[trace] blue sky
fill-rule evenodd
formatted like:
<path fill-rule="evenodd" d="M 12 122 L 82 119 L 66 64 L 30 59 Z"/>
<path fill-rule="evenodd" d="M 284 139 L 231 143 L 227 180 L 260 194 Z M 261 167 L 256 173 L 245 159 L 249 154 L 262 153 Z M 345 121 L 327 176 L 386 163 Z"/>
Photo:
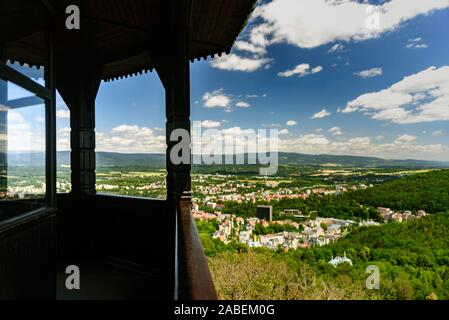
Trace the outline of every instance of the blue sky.
<path fill-rule="evenodd" d="M 205 121 L 207 127 L 239 130 L 275 127 L 282 131 L 280 138 L 280 150 L 307 153 L 349 154 L 377 156 L 387 158 L 409 158 L 449 160 L 449 0 L 410 1 L 398 0 L 375 2 L 377 6 L 369 7 L 365 0 L 357 3 L 346 0 L 333 7 L 323 0 L 274 0 L 260 3 L 248 25 L 240 36 L 230 55 L 193 63 L 191 67 L 191 120 Z M 97 150 L 128 152 L 163 152 L 165 118 L 163 89 L 155 72 L 150 74 L 102 84 L 96 102 Z M 69 122 L 61 100 L 59 106 L 60 148 L 66 148 Z M 373 28 L 362 25 L 371 17 L 375 23 Z"/>

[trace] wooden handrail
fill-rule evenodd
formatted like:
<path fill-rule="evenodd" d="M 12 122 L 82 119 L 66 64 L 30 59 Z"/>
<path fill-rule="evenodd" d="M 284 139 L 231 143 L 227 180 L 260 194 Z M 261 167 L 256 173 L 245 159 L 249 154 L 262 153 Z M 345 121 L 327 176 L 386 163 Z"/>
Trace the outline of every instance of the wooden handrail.
<path fill-rule="evenodd" d="M 216 300 L 217 296 L 202 245 L 200 241 L 196 227 L 191 212 L 191 202 L 181 200 L 178 204 L 177 208 L 178 228 L 177 232 L 178 244 L 178 257 L 177 261 L 178 265 L 178 299 L 183 300 Z"/>

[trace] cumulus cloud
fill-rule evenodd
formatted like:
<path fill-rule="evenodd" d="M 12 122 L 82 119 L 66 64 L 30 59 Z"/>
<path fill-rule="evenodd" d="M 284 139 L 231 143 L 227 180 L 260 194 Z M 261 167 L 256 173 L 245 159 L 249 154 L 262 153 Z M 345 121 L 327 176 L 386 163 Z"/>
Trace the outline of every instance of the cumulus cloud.
<path fill-rule="evenodd" d="M 232 71 L 236 71 L 251 72 L 267 66 L 271 60 L 267 58 L 257 57 L 245 57 L 232 53 L 214 58 L 210 63 L 212 67 L 219 69 Z"/>
<path fill-rule="evenodd" d="M 404 134 L 398 136 L 389 142 L 382 143 L 374 137 L 362 136 L 350 138 L 331 139 L 320 133 L 308 133 L 297 136 L 289 135 L 288 129 L 283 129 L 278 131 L 277 143 L 280 152 L 295 152 L 311 154 L 326 154 L 345 155 L 374 156 L 384 158 L 389 158 L 402 159 L 406 158 L 421 159 L 428 159 L 433 160 L 438 159 L 445 160 L 449 159 L 449 150 L 446 146 L 439 144 L 418 144 L 415 136 Z M 245 138 L 249 135 L 254 135 L 256 131 L 252 129 L 247 129 L 239 127 L 234 127 L 222 130 L 213 130 L 208 132 L 207 136 L 199 140 L 194 131 L 193 139 L 196 144 L 207 148 L 202 151 L 204 152 L 211 143 L 217 143 L 224 146 L 226 150 L 238 150 L 243 153 L 249 146 L 255 150 L 255 141 Z M 228 141 L 222 140 L 222 136 L 234 136 L 233 145 L 227 145 Z M 262 142 L 269 142 L 273 141 L 273 137 L 265 137 L 258 135 Z"/>
<path fill-rule="evenodd" d="M 201 126 L 205 128 L 216 128 L 221 126 L 221 123 L 216 121 L 210 120 L 205 120 L 201 122 Z"/>
<path fill-rule="evenodd" d="M 263 46 L 275 43 L 284 42 L 303 48 L 312 48 L 336 41 L 347 41 L 354 40 L 359 41 L 377 37 L 386 32 L 395 30 L 405 22 L 420 15 L 431 13 L 432 11 L 449 7 L 449 0 L 429 0 L 423 1 L 393 0 L 374 5 L 364 1 L 338 0 L 274 0 L 260 6 L 255 14 L 262 19 L 263 23 L 252 29 L 251 36 L 251 42 Z"/>
<path fill-rule="evenodd" d="M 324 118 L 331 115 L 332 114 L 325 109 L 324 109 L 319 112 L 314 114 L 311 118 L 312 119 L 319 119 Z"/>
<path fill-rule="evenodd" d="M 133 125 L 124 124 L 113 128 L 108 132 L 96 132 L 96 150 L 99 151 L 113 152 L 130 153 L 164 153 L 166 148 L 165 139 L 166 139 L 165 135 L 157 134 L 155 129 Z"/>
<path fill-rule="evenodd" d="M 286 125 L 289 126 L 293 126 L 297 125 L 297 121 L 291 120 L 290 120 L 286 122 Z"/>
<path fill-rule="evenodd" d="M 214 108 L 218 107 L 227 108 L 230 106 L 231 98 L 229 95 L 225 94 L 223 89 L 219 89 L 212 92 L 207 92 L 204 94 L 202 99 L 205 107 L 210 108 Z"/>
<path fill-rule="evenodd" d="M 433 132 L 432 131 L 432 136 L 435 137 L 440 137 L 444 135 L 444 132 L 441 130 L 437 130 Z"/>
<path fill-rule="evenodd" d="M 409 134 L 405 134 L 400 136 L 395 140 L 395 143 L 407 143 L 415 141 L 417 138 L 416 136 L 408 135 Z"/>
<path fill-rule="evenodd" d="M 211 61 L 211 66 L 219 69 L 250 72 L 263 68 L 269 68 L 273 59 L 267 58 L 267 47 L 274 44 L 287 43 L 302 48 L 313 48 L 330 43 L 334 43 L 328 52 L 335 53 L 346 49 L 343 42 L 360 41 L 377 37 L 386 32 L 392 31 L 398 28 L 406 22 L 420 15 L 428 14 L 436 10 L 443 9 L 449 7 L 449 0 L 429 0 L 423 1 L 397 0 L 386 1 L 380 4 L 371 4 L 366 1 L 342 0 L 273 0 L 264 2 L 257 7 L 252 16 L 248 31 L 235 43 L 234 50 L 239 51 L 239 54 L 232 53 L 228 55 L 216 58 Z M 424 47 L 424 44 L 415 44 L 416 47 Z"/>
<path fill-rule="evenodd" d="M 70 111 L 68 110 L 60 109 L 56 111 L 56 116 L 59 118 L 70 118 Z"/>
<path fill-rule="evenodd" d="M 328 53 L 334 53 L 342 51 L 346 48 L 345 47 L 342 43 L 338 43 L 334 45 L 328 50 Z"/>
<path fill-rule="evenodd" d="M 318 66 L 313 68 L 308 64 L 304 63 L 298 65 L 294 68 L 292 70 L 288 70 L 283 72 L 279 72 L 277 76 L 284 77 L 290 77 L 294 75 L 298 75 L 302 77 L 312 74 L 318 73 L 322 71 L 323 67 L 322 66 Z"/>
<path fill-rule="evenodd" d="M 423 43 L 423 39 L 420 37 L 416 38 L 413 38 L 408 40 L 405 47 L 409 49 L 422 49 L 430 47 L 427 44 Z"/>
<path fill-rule="evenodd" d="M 354 73 L 356 75 L 363 78 L 370 78 L 379 76 L 383 74 L 383 69 L 381 68 L 373 68 L 365 70 L 364 70 Z"/>
<path fill-rule="evenodd" d="M 337 127 L 333 127 L 329 129 L 329 132 L 333 134 L 332 135 L 336 136 L 340 136 L 343 135 L 342 129 L 341 128 L 336 126 Z"/>
<path fill-rule="evenodd" d="M 34 118 L 44 118 L 44 110 L 37 107 L 32 107 L 32 108 L 12 110 L 8 111 L 7 124 L 8 129 L 6 134 L 0 134 L 0 141 L 7 141 L 8 152 L 40 152 L 45 150 L 45 127 L 43 123 Z M 34 114 L 39 113 L 39 116 Z"/>
<path fill-rule="evenodd" d="M 264 47 L 260 47 L 253 44 L 249 42 L 241 40 L 239 40 L 235 42 L 234 46 L 237 50 L 250 52 L 250 53 L 262 55 L 266 54 L 266 50 Z"/>
<path fill-rule="evenodd" d="M 251 104 L 245 101 L 236 98 L 234 95 L 226 93 L 223 88 L 210 92 L 207 92 L 203 94 L 202 100 L 206 108 L 224 108 L 224 112 L 232 112 L 233 110 L 232 106 L 243 109 L 250 108 Z M 255 98 L 260 96 L 254 95 L 246 95 L 247 98 Z M 244 95 L 240 95 L 237 97 L 241 97 Z"/>
<path fill-rule="evenodd" d="M 357 137 L 341 140 L 333 140 L 328 138 L 322 134 L 310 133 L 295 137 L 291 137 L 279 140 L 279 150 L 286 152 L 295 152 L 311 154 L 328 154 L 343 155 L 372 156 L 391 159 L 407 159 L 405 158 L 434 160 L 436 159 L 445 160 L 449 159 L 449 151 L 448 147 L 440 144 L 432 144 L 424 145 L 416 142 L 416 137 L 409 135 L 402 135 L 387 143 L 379 143 L 378 139 L 369 137 Z"/>
<path fill-rule="evenodd" d="M 297 136 L 289 135 L 288 129 L 283 129 L 278 131 L 277 143 L 279 147 L 279 151 L 319 154 L 354 155 L 402 159 L 407 158 L 436 160 L 434 159 L 449 160 L 449 148 L 441 144 L 418 144 L 416 136 L 405 134 L 399 135 L 390 142 L 381 143 L 380 139 L 364 136 L 335 140 L 320 133 L 309 133 Z M 97 151 L 103 151 L 129 153 L 165 153 L 165 135 L 157 134 L 157 129 L 132 125 L 124 124 L 113 128 L 107 132 L 96 132 Z M 255 133 L 255 130 L 238 127 L 217 130 L 219 123 L 211 120 L 204 120 L 202 125 L 210 128 L 209 134 L 200 141 L 201 146 L 205 146 L 215 141 L 219 141 L 224 135 L 235 137 L 234 144 L 234 150 L 245 151 L 249 146 L 255 150 L 254 141 L 249 141 L 246 137 Z M 68 149 L 69 145 L 70 128 L 66 127 L 60 129 L 58 133 L 58 150 Z M 261 142 L 270 144 L 274 141 L 272 137 L 259 136 Z M 14 122 L 29 125 L 19 115 Z M 193 131 L 193 141 L 198 144 L 198 134 Z M 331 132 L 337 132 L 336 128 L 331 128 Z M 228 151 L 230 146 L 225 146 Z M 41 142 L 45 144 L 45 138 Z M 66 147 L 61 149 L 61 145 Z"/>
<path fill-rule="evenodd" d="M 249 108 L 250 106 L 250 104 L 246 102 L 242 101 L 240 101 L 236 103 L 236 106 L 240 108 Z"/>
<path fill-rule="evenodd" d="M 346 106 L 341 112 L 346 113 L 359 111 L 369 116 L 373 119 L 387 121 L 400 124 L 449 120 L 449 66 L 445 66 L 440 68 L 435 67 L 431 67 L 416 74 L 405 77 L 404 79 L 381 91 L 364 94 L 353 100 L 348 102 Z"/>
<path fill-rule="evenodd" d="M 71 130 L 70 127 L 61 127 L 63 128 L 59 128 L 57 132 L 57 151 L 65 151 L 70 150 L 70 134 Z"/>

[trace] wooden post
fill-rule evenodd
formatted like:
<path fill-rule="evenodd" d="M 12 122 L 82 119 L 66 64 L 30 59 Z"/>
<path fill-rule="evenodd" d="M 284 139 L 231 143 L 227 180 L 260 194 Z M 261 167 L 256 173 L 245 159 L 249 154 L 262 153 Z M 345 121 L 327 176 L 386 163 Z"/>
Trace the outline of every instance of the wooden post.
<path fill-rule="evenodd" d="M 58 83 L 58 87 L 63 98 L 70 110 L 71 144 L 71 174 L 72 194 L 78 195 L 85 194 L 95 194 L 95 182 L 96 178 L 95 173 L 95 100 L 99 84 L 99 79 L 87 70 L 82 74 L 69 74 L 70 79 L 65 79 Z"/>
<path fill-rule="evenodd" d="M 190 163 L 184 164 L 174 164 L 169 157 L 173 148 L 179 141 L 171 141 L 170 137 L 175 129 L 183 129 L 190 133 L 190 80 L 189 49 L 189 32 L 191 0 L 170 0 L 168 4 L 169 28 L 168 34 L 162 39 L 159 52 L 152 51 L 156 65 L 156 69 L 165 89 L 166 99 L 166 135 L 167 201 L 168 210 L 167 215 L 169 231 L 167 240 L 170 244 L 171 255 L 169 260 L 169 271 L 172 276 L 170 285 L 173 289 L 173 298 L 178 299 L 178 258 L 179 244 L 178 239 L 179 219 L 177 212 L 182 201 L 190 207 L 191 178 L 190 173 L 191 167 Z M 189 155 L 190 159 L 190 150 L 188 150 Z"/>
<path fill-rule="evenodd" d="M 191 183 L 191 179 L 190 175 L 191 167 L 190 163 L 178 164 L 171 163 L 170 154 L 172 149 L 179 141 L 171 141 L 170 137 L 175 129 L 181 129 L 185 130 L 190 134 L 190 63 L 188 58 L 189 46 L 189 24 L 190 0 L 177 0 L 172 2 L 172 13 L 170 42 L 169 49 L 171 59 L 166 65 L 167 84 L 166 91 L 166 116 L 167 120 L 166 125 L 167 148 L 166 152 L 167 162 L 167 197 L 169 201 L 174 200 L 174 202 L 185 201 L 190 201 Z M 188 151 L 190 160 L 190 147 Z"/>
<path fill-rule="evenodd" d="M 47 60 L 47 64 L 45 68 L 45 75 L 44 73 L 46 87 L 51 91 L 51 99 L 46 100 L 46 181 L 46 188 L 47 204 L 52 207 L 56 207 L 56 200 L 57 160 L 57 152 L 56 147 L 57 143 L 56 132 L 56 94 L 55 83 L 54 60 L 54 34 L 52 30 L 54 26 L 53 23 L 53 17 L 49 14 L 49 24 L 46 29 L 45 39 L 46 37 Z"/>
<path fill-rule="evenodd" d="M 56 28 L 56 52 L 55 56 L 57 88 L 70 110 L 71 144 L 71 182 L 73 195 L 95 194 L 95 183 L 96 179 L 95 172 L 95 99 L 101 82 L 98 64 L 85 49 L 92 40 L 88 32 L 89 28 L 85 27 L 80 30 L 67 30 L 63 28 Z M 59 40 L 66 45 L 63 47 L 58 47 Z M 60 20 L 58 24 L 63 25 L 64 21 Z"/>

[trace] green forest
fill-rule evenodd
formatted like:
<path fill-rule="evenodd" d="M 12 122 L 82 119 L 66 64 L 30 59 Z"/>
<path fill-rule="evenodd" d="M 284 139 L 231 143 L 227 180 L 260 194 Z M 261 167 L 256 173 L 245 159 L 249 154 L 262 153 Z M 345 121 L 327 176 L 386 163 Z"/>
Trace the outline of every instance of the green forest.
<path fill-rule="evenodd" d="M 226 245 L 212 238 L 201 228 L 200 233 L 209 262 L 218 294 L 222 299 L 401 299 L 449 299 L 449 212 L 431 215 L 422 219 L 401 223 L 391 223 L 376 227 L 362 227 L 334 244 L 310 249 L 303 249 L 286 252 L 275 252 L 264 249 L 248 249 L 244 245 L 233 243 Z M 367 276 L 365 271 L 368 265 L 376 265 L 380 271 L 380 290 L 367 290 L 365 284 Z M 344 263 L 335 268 L 327 262 L 336 256 L 343 256 L 344 252 L 352 260 L 353 266 Z"/>
<path fill-rule="evenodd" d="M 442 170 L 413 175 L 364 190 L 347 193 L 337 196 L 310 198 L 306 201 L 296 200 L 299 209 L 310 212 L 319 208 L 321 217 L 324 207 L 329 216 L 343 216 L 341 211 L 364 204 L 362 209 L 370 211 L 379 206 L 383 206 L 398 210 L 408 209 L 414 211 L 422 209 L 433 214 L 421 219 L 400 223 L 390 223 L 372 227 L 361 227 L 354 230 L 347 236 L 330 245 L 286 252 L 276 252 L 261 248 L 251 249 L 239 243 L 225 244 L 218 240 L 212 239 L 211 235 L 217 226 L 212 222 L 202 222 L 198 224 L 198 229 L 211 269 L 218 294 L 223 299 L 421 299 L 449 299 L 449 170 Z M 365 271 L 369 265 L 377 266 L 380 271 L 380 290 L 368 290 L 365 285 L 367 275 Z M 253 204 L 233 204 L 225 206 L 225 210 L 240 210 L 241 216 L 254 215 Z M 344 252 L 352 260 L 353 266 L 344 263 L 335 268 L 327 262 L 336 256 L 343 256 Z M 282 210 L 293 203 L 280 201 L 277 205 L 272 203 L 276 211 Z M 358 215 L 359 211 L 348 212 L 344 216 Z"/>
<path fill-rule="evenodd" d="M 333 217 L 343 219 L 368 219 L 381 220 L 377 207 L 388 207 L 394 210 L 424 210 L 429 213 L 443 212 L 449 208 L 449 170 L 437 170 L 429 172 L 417 174 L 394 180 L 369 188 L 352 192 L 346 192 L 336 195 L 312 195 L 307 199 L 283 199 L 279 201 L 252 203 L 225 202 L 224 212 L 244 217 L 254 216 L 257 205 L 266 204 L 273 206 L 274 218 L 281 218 L 280 213 L 287 209 L 297 209 L 308 215 L 324 217 Z"/>

